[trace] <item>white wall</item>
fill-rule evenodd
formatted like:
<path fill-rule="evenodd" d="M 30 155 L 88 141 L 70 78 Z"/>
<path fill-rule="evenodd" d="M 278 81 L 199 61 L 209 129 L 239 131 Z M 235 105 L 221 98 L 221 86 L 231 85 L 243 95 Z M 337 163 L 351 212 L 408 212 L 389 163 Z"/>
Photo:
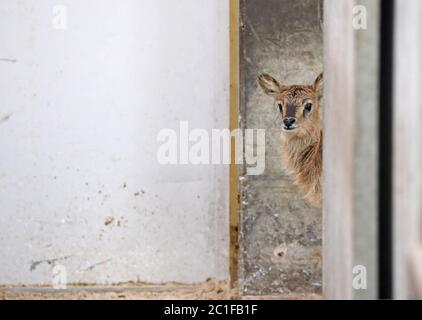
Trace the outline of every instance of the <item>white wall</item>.
<path fill-rule="evenodd" d="M 422 189 L 422 172 L 421 168 L 422 158 L 422 94 L 421 90 L 422 82 L 422 46 L 421 39 L 422 23 L 420 19 L 422 12 L 422 2 L 417 0 L 398 0 L 395 4 L 395 10 L 396 20 L 395 24 L 394 73 L 394 91 L 393 124 L 394 132 L 393 143 L 394 147 L 393 170 L 393 219 L 394 223 L 393 236 L 393 250 L 394 254 L 393 271 L 393 294 L 395 299 L 418 299 L 422 298 L 419 291 L 422 284 L 418 282 L 421 273 L 420 254 L 422 235 L 422 201 L 421 197 Z"/>
<path fill-rule="evenodd" d="M 189 120 L 190 127 L 219 128 L 228 126 L 228 5 L 225 1 L 203 0 L 67 0 L 61 1 L 1 0 L 0 5 L 0 284 L 35 283 L 52 283 L 52 265 L 61 264 L 66 267 L 68 282 L 103 283 L 132 280 L 152 282 L 173 281 L 190 282 L 201 281 L 209 277 L 228 278 L 228 233 L 227 166 L 161 166 L 156 159 L 158 130 L 166 127 L 178 129 L 180 120 Z M 57 30 L 52 27 L 53 7 L 61 3 L 68 9 L 67 30 Z M 115 218 L 112 223 L 106 224 L 108 217 Z"/>

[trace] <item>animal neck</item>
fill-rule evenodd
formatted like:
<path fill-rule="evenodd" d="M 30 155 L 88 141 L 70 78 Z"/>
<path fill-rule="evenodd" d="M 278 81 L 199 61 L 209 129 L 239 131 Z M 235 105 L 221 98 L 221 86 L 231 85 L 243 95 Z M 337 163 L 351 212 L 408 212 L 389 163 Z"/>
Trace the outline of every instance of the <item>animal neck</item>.
<path fill-rule="evenodd" d="M 298 186 L 304 196 L 308 201 L 317 206 L 321 206 L 322 200 L 321 196 L 322 192 L 322 130 L 319 130 L 319 134 L 313 136 L 301 137 L 289 137 L 284 140 L 284 150 L 283 155 L 284 161 L 287 171 L 291 174 L 294 184 Z"/>
<path fill-rule="evenodd" d="M 318 134 L 304 136 L 304 137 L 287 136 L 284 142 L 284 149 L 283 156 L 285 160 L 286 169 L 296 178 L 306 184 L 311 183 L 312 180 L 321 173 L 322 168 L 321 164 L 322 160 L 322 130 L 319 130 Z"/>
<path fill-rule="evenodd" d="M 288 152 L 293 156 L 298 155 L 306 151 L 310 151 L 310 149 L 315 149 L 319 148 L 322 141 L 322 130 L 318 130 L 320 131 L 313 134 L 304 136 L 286 136 L 284 140 L 285 147 L 287 147 Z"/>

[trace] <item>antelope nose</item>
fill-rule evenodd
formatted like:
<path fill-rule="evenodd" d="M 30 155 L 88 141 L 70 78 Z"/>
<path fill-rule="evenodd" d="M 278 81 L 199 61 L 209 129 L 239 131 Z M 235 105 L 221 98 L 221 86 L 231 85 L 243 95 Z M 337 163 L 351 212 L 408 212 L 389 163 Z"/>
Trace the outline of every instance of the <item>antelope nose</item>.
<path fill-rule="evenodd" d="M 292 117 L 285 117 L 283 121 L 286 128 L 290 128 L 296 121 L 296 119 Z"/>

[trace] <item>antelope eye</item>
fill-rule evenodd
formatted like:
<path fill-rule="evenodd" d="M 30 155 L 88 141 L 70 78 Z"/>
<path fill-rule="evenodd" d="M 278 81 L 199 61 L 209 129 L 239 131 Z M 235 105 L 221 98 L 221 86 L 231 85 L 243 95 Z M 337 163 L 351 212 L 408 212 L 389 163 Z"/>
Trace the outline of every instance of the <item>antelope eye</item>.
<path fill-rule="evenodd" d="M 277 102 L 279 110 L 282 114 L 283 108 L 282 103 L 278 102 L 278 104 Z"/>
<path fill-rule="evenodd" d="M 303 108 L 307 111 L 310 112 L 312 109 L 312 105 L 313 107 L 312 103 L 306 103 L 305 107 Z"/>

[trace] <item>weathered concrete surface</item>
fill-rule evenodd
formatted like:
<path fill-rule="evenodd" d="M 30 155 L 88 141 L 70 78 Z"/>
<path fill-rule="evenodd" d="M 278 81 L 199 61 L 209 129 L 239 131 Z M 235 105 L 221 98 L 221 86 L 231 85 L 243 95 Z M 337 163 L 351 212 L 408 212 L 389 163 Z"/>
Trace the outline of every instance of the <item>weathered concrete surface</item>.
<path fill-rule="evenodd" d="M 354 214 L 353 218 L 354 240 L 353 265 L 364 265 L 367 270 L 367 290 L 354 290 L 354 299 L 376 299 L 378 294 L 377 270 L 378 266 L 378 234 L 377 230 L 378 208 L 378 188 L 377 184 L 378 162 L 378 110 L 379 62 L 379 50 L 380 0 L 357 0 L 356 5 L 364 5 L 367 9 L 367 30 L 357 30 L 355 34 L 355 57 L 356 93 L 355 138 L 354 147 L 355 153 L 354 184 Z"/>
<path fill-rule="evenodd" d="M 266 170 L 262 176 L 240 176 L 241 208 L 240 229 L 239 274 L 240 291 L 244 294 L 262 294 L 320 292 L 322 283 L 321 264 L 321 210 L 312 207 L 303 201 L 282 169 L 280 139 L 281 123 L 272 99 L 264 95 L 258 87 L 256 79 L 259 74 L 265 72 L 275 76 L 281 83 L 290 84 L 296 83 L 300 84 L 311 83 L 322 69 L 323 54 L 322 49 L 323 42 L 321 24 L 322 17 L 321 2 L 313 0 L 289 1 L 285 0 L 241 1 L 241 72 L 240 77 L 241 93 L 240 112 L 242 128 L 257 128 L 266 129 Z"/>

